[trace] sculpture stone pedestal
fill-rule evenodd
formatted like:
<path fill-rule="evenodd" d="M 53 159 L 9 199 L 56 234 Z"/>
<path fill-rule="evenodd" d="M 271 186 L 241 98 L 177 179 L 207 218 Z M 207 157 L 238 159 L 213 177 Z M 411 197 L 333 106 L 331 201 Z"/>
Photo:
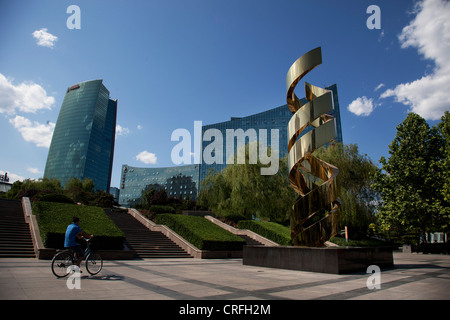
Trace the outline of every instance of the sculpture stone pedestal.
<path fill-rule="evenodd" d="M 337 274 L 366 272 L 368 266 L 373 265 L 377 265 L 380 269 L 393 267 L 393 255 L 391 247 L 326 247 L 322 248 L 310 247 L 272 246 L 244 246 L 243 251 L 243 264 L 248 265 L 275 268 L 326 273 Z"/>

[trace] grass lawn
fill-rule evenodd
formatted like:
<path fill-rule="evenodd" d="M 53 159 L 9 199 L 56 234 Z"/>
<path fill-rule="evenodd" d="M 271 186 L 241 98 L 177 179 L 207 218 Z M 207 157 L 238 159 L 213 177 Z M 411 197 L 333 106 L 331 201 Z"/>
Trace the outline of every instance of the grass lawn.
<path fill-rule="evenodd" d="M 32 204 L 33 215 L 36 215 L 41 237 L 45 247 L 50 248 L 62 248 L 64 245 L 64 237 L 67 226 L 72 223 L 72 219 L 75 215 L 80 218 L 80 227 L 85 232 L 94 235 L 95 245 L 102 249 L 123 249 L 124 234 L 104 212 L 101 208 L 97 207 L 51 202 L 43 202 L 39 201 Z"/>
<path fill-rule="evenodd" d="M 155 223 L 165 225 L 177 233 L 186 240 L 201 250 L 228 250 L 232 251 L 237 250 L 242 250 L 245 240 L 218 226 L 203 217 L 177 214 L 157 214 Z"/>

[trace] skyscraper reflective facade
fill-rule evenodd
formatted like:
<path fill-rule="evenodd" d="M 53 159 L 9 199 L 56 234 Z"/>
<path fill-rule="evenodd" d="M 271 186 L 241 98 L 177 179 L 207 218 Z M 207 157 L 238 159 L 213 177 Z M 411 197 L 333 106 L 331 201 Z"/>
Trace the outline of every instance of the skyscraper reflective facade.
<path fill-rule="evenodd" d="M 109 90 L 103 85 L 103 80 L 91 80 L 74 85 L 68 88 L 57 120 L 48 155 L 44 177 L 59 179 L 63 186 L 72 178 L 84 179 L 89 178 L 93 180 L 96 190 L 102 190 L 109 191 L 114 151 L 115 133 L 117 109 L 117 100 L 111 100 Z"/>
<path fill-rule="evenodd" d="M 153 188 L 156 190 L 165 189 L 168 197 L 187 199 L 196 199 L 198 190 L 199 180 L 199 164 L 169 167 L 149 168 L 142 168 L 125 165 L 122 166 L 119 202 L 122 205 L 127 207 L 132 206 L 141 201 L 142 190 Z"/>

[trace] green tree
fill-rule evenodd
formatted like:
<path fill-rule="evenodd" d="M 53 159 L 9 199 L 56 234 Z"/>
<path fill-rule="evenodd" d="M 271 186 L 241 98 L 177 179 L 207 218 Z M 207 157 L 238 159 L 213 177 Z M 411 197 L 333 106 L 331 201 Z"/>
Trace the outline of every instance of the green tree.
<path fill-rule="evenodd" d="M 366 154 L 360 154 L 357 144 L 346 145 L 339 143 L 317 150 L 314 155 L 318 158 L 337 167 L 339 170 L 337 177 L 338 194 L 341 201 L 341 222 L 342 226 L 347 226 L 353 238 L 365 237 L 368 231 L 369 225 L 375 221 L 376 203 L 379 198 L 378 194 L 371 186 L 373 182 L 373 178 L 377 170 L 376 166 L 369 158 Z"/>
<path fill-rule="evenodd" d="M 20 199 L 23 197 L 29 197 L 34 199 L 46 194 L 62 194 L 63 190 L 59 180 L 55 179 L 42 178 L 37 180 L 31 179 L 26 179 L 23 181 L 15 181 L 10 189 L 7 194 L 7 197 L 11 199 Z"/>
<path fill-rule="evenodd" d="M 440 224 L 443 232 L 450 232 L 450 112 L 446 111 L 444 115 L 441 119 L 441 121 L 438 125 L 439 131 L 442 136 L 444 140 L 443 144 L 442 149 L 443 158 L 441 162 L 441 178 L 442 182 L 441 197 L 442 195 L 441 211 Z"/>
<path fill-rule="evenodd" d="M 246 163 L 229 165 L 221 172 L 209 172 L 206 178 L 201 185 L 201 191 L 198 198 L 198 203 L 203 206 L 208 207 L 217 214 L 222 216 L 231 215 L 241 215 L 248 218 L 252 215 L 262 219 L 280 222 L 286 222 L 289 218 L 291 207 L 295 200 L 296 194 L 290 186 L 288 180 L 287 157 L 279 160 L 279 169 L 277 174 L 271 175 L 261 175 L 261 168 L 264 167 L 259 161 L 255 164 L 249 164 L 249 146 L 246 144 Z"/>
<path fill-rule="evenodd" d="M 424 119 L 415 113 L 410 113 L 406 118 L 397 128 L 397 133 L 389 148 L 390 159 L 381 158 L 380 162 L 382 166 L 377 173 L 374 188 L 380 192 L 382 201 L 379 207 L 379 221 L 381 229 L 394 240 L 405 242 L 419 243 L 420 235 L 435 230 L 442 222 L 442 212 L 443 168 L 442 164 L 445 158 L 443 151 L 445 149 L 444 140 L 437 127 L 430 127 Z"/>
<path fill-rule="evenodd" d="M 71 198 L 76 202 L 81 202 L 79 203 L 87 204 L 94 199 L 93 192 L 94 188 L 94 184 L 91 178 L 86 178 L 82 181 L 77 178 L 72 178 L 65 184 L 65 194 Z"/>
<path fill-rule="evenodd" d="M 93 195 L 93 200 L 91 200 L 89 204 L 92 205 L 104 208 L 110 208 L 113 206 L 114 202 L 114 198 L 112 194 L 110 194 L 103 190 L 98 190 L 100 191 L 96 191 Z"/>
<path fill-rule="evenodd" d="M 167 194 L 164 188 L 160 185 L 149 185 L 143 190 L 142 191 L 141 196 L 136 205 L 139 208 L 148 209 L 153 205 L 165 205 L 168 203 L 168 199 Z"/>

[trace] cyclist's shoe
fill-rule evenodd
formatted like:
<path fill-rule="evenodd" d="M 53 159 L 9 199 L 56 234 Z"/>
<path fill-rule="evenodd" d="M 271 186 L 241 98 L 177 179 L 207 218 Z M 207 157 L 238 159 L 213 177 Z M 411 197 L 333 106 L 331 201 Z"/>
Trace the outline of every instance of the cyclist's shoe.
<path fill-rule="evenodd" d="M 76 267 L 72 268 L 71 272 L 74 273 L 75 272 L 82 273 L 82 271 L 80 267 L 78 267 L 74 268 Z"/>

